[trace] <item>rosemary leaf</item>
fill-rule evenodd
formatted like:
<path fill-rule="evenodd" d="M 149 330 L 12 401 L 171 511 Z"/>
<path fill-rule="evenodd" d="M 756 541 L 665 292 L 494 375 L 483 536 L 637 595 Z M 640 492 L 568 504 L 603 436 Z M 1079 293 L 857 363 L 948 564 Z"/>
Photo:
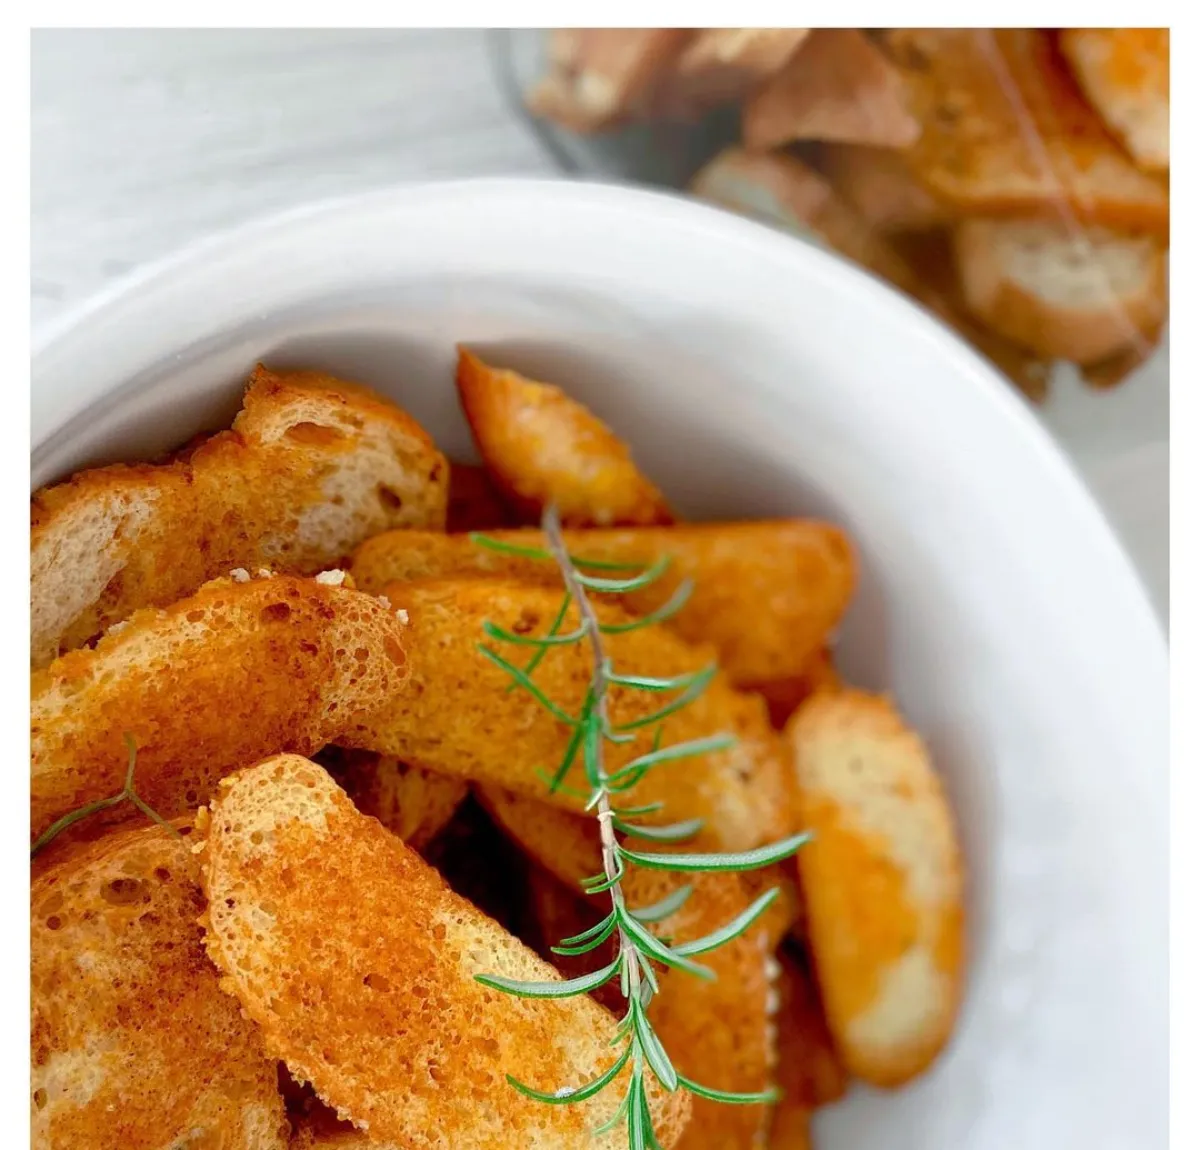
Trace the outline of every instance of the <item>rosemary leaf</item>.
<path fill-rule="evenodd" d="M 598 1093 L 611 1083 L 618 1075 L 630 1058 L 630 1049 L 628 1045 L 619 1057 L 608 1070 L 596 1078 L 577 1088 L 566 1088 L 550 1093 L 538 1091 L 523 1084 L 511 1075 L 506 1075 L 508 1082 L 521 1093 L 535 1100 L 554 1105 L 574 1103 L 584 1101 Z"/>
<path fill-rule="evenodd" d="M 667 621 L 679 613 L 689 600 L 694 590 L 694 582 L 689 578 L 682 580 L 670 597 L 659 607 L 641 618 L 624 623 L 616 624 L 599 623 L 599 628 L 603 634 L 612 635 L 632 632 Z"/>
<path fill-rule="evenodd" d="M 639 574 L 627 579 L 616 579 L 603 577 L 589 576 L 577 571 L 574 576 L 575 580 L 586 589 L 602 593 L 628 593 L 651 585 L 666 572 L 671 562 L 670 556 L 662 556 Z"/>
<path fill-rule="evenodd" d="M 758 897 L 749 907 L 723 927 L 700 938 L 674 946 L 675 953 L 687 956 L 703 954 L 715 949 L 741 935 L 775 900 L 779 894 L 779 888 L 773 888 Z"/>
<path fill-rule="evenodd" d="M 680 956 L 662 941 L 647 930 L 644 926 L 622 909 L 618 911 L 625 932 L 638 949 L 649 957 L 657 960 L 671 968 L 681 970 L 710 981 L 715 980 L 716 976 L 710 968 L 694 962 L 684 956 Z"/>
<path fill-rule="evenodd" d="M 657 813 L 665 807 L 662 802 L 655 802 L 635 807 L 612 807 L 615 816 L 625 818 L 638 817 Z"/>
<path fill-rule="evenodd" d="M 524 688 L 560 722 L 573 727 L 577 726 L 579 721 L 568 714 L 546 696 L 544 692 L 538 687 L 524 670 L 514 665 L 493 649 L 481 643 L 476 646 L 482 654 L 512 677 L 515 683 Z"/>
<path fill-rule="evenodd" d="M 632 1082 L 630 1087 L 627 1091 L 617 1109 L 606 1121 L 593 1129 L 592 1133 L 594 1137 L 600 1137 L 614 1129 L 619 1123 L 625 1119 L 629 1109 L 632 1090 Z"/>
<path fill-rule="evenodd" d="M 565 956 L 575 956 L 590 952 L 603 944 L 614 932 L 617 924 L 615 914 L 611 914 L 600 924 L 603 928 L 599 933 L 587 938 L 581 939 L 577 936 L 569 941 L 565 940 L 559 945 L 550 948 L 553 953 Z"/>
<path fill-rule="evenodd" d="M 610 684 L 640 690 L 659 692 L 684 689 L 690 687 L 698 677 L 708 673 L 708 667 L 698 672 L 691 672 L 673 677 L 658 677 L 607 672 L 606 676 Z"/>
<path fill-rule="evenodd" d="M 616 859 L 616 869 L 611 879 L 603 875 L 596 876 L 592 879 L 586 880 L 581 884 L 585 894 L 594 895 L 609 891 L 621 881 L 625 872 L 624 863 L 618 852 Z"/>
<path fill-rule="evenodd" d="M 714 1101 L 735 1104 L 772 1104 L 780 1100 L 780 1092 L 774 1088 L 759 1092 L 732 1092 L 706 1087 L 680 1074 L 678 1078 L 679 1086 L 700 1097 Z"/>
<path fill-rule="evenodd" d="M 693 889 L 691 884 L 685 883 L 670 894 L 655 903 L 643 908 L 629 910 L 630 915 L 641 923 L 657 923 L 662 921 L 678 911 L 683 906 Z"/>
<path fill-rule="evenodd" d="M 673 843 L 687 840 L 695 836 L 705 826 L 705 819 L 697 818 L 663 826 L 644 826 L 633 824 L 614 818 L 614 825 L 617 830 L 629 836 L 662 843 Z"/>
<path fill-rule="evenodd" d="M 554 557 L 544 549 L 519 545 L 498 540 L 479 532 L 470 532 L 468 537 L 472 543 L 490 550 L 503 554 L 519 557 L 540 560 L 550 560 Z"/>
<path fill-rule="evenodd" d="M 611 911 L 605 918 L 590 928 L 574 936 L 561 940 L 561 945 L 566 946 L 574 945 L 592 938 L 616 925 L 616 911 Z"/>
<path fill-rule="evenodd" d="M 659 710 L 641 718 L 615 727 L 615 731 L 619 733 L 630 731 L 658 723 L 695 701 L 703 692 L 715 676 L 718 668 L 715 663 L 704 670 L 697 673 L 691 686 L 680 695 Z"/>
<path fill-rule="evenodd" d="M 559 634 L 553 630 L 545 636 L 522 635 L 502 628 L 486 620 L 482 628 L 488 636 L 498 641 L 519 645 L 542 647 L 564 646 L 578 643 L 584 636 L 584 632 L 578 630 L 564 634 Z M 527 675 L 534 668 L 528 664 L 525 669 Z"/>
<path fill-rule="evenodd" d="M 635 1033 L 642 1052 L 651 1069 L 667 1091 L 674 1091 L 678 1085 L 677 1074 L 661 1042 L 650 1025 L 641 1003 L 635 1000 L 633 1013 Z"/>
<path fill-rule="evenodd" d="M 571 997 L 590 992 L 602 986 L 617 972 L 620 962 L 619 957 L 607 966 L 589 974 L 572 979 L 559 981 L 525 981 L 484 974 L 475 975 L 476 981 L 490 988 L 524 998 L 550 999 Z"/>
<path fill-rule="evenodd" d="M 662 763 L 705 754 L 727 750 L 736 745 L 736 737 L 723 733 L 716 735 L 690 740 L 659 749 L 653 750 L 632 760 L 609 777 L 611 782 L 623 783 L 626 777 L 636 775 L 640 778 L 646 771 Z"/>
<path fill-rule="evenodd" d="M 776 843 L 743 852 L 700 854 L 649 854 L 630 851 L 622 847 L 618 848 L 620 854 L 627 860 L 639 866 L 651 869 L 686 872 L 739 871 L 758 869 L 772 864 L 788 857 L 812 837 L 809 832 L 803 832 Z"/>
<path fill-rule="evenodd" d="M 31 848 L 31 858 L 38 853 L 63 831 L 75 823 L 99 811 L 116 805 L 125 800 L 126 794 L 123 790 L 121 793 L 89 803 L 60 817 L 38 837 Z"/>

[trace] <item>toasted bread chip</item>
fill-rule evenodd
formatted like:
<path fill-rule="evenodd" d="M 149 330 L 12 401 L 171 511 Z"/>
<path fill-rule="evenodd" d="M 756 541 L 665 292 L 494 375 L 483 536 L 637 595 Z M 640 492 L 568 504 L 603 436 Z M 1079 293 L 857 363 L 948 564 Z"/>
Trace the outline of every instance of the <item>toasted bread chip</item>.
<path fill-rule="evenodd" d="M 517 525 L 516 518 L 501 498 L 483 466 L 451 462 L 446 530 L 452 532 L 482 531 Z"/>
<path fill-rule="evenodd" d="M 922 129 L 908 109 L 906 84 L 889 59 L 857 28 L 822 28 L 815 30 L 786 66 L 743 106 L 743 139 L 750 150 L 763 151 L 796 141 L 821 140 L 888 147 L 907 147 L 917 139 Z"/>
<path fill-rule="evenodd" d="M 995 331 L 1042 356 L 1089 364 L 1106 360 L 1128 348 L 1149 348 L 1156 342 L 1167 312 L 1166 250 L 1151 236 L 1126 236 L 1098 226 L 1067 226 L 1053 221 L 976 219 L 962 222 L 954 230 L 955 250 L 964 298 L 971 312 Z"/>
<path fill-rule="evenodd" d="M 218 974 L 207 958 L 195 923 L 204 902 L 189 839 L 155 825 L 112 835 L 77 852 L 34 879 L 31 892 L 31 1145 L 39 1150 L 121 1150 L 191 1146 L 285 1148 L 288 1129 L 274 1061 L 267 1056 L 256 1028 L 218 987 Z M 190 820 L 179 820 L 176 831 L 190 831 Z"/>
<path fill-rule="evenodd" d="M 206 800 L 215 781 L 231 770 L 286 748 L 312 753 L 330 742 L 349 745 L 361 713 L 378 707 L 401 689 L 407 678 L 404 626 L 394 612 L 366 594 L 289 575 L 245 581 L 216 580 L 171 608 L 141 610 L 92 649 L 71 652 L 33 675 L 31 687 L 31 832 L 35 839 L 62 815 L 122 790 L 129 756 L 126 736 L 138 746 L 135 785 L 141 797 L 165 818 L 181 814 Z M 114 822 L 143 816 L 128 802 L 78 821 L 66 834 L 94 837 Z"/>
<path fill-rule="evenodd" d="M 989 359 L 1031 398 L 1039 401 L 1045 396 L 1048 366 L 966 316 L 945 286 L 933 281 L 895 246 L 890 237 L 879 234 L 832 190 L 828 182 L 797 158 L 786 154 L 754 155 L 739 149 L 727 149 L 710 162 L 693 181 L 693 190 L 705 198 L 819 242 L 866 268 L 929 309 Z"/>
<path fill-rule="evenodd" d="M 613 1017 L 588 998 L 529 1000 L 490 989 L 475 980 L 477 973 L 552 982 L 558 973 L 447 887 L 434 869 L 374 820 L 361 815 L 321 768 L 297 756 L 282 755 L 228 777 L 197 825 L 202 837 L 201 870 L 209 905 L 204 924 L 207 951 L 225 975 L 222 984 L 260 1027 L 266 1047 L 300 1078 L 311 1081 L 320 1097 L 376 1140 L 413 1148 L 512 1146 L 582 1148 L 619 1097 L 620 1081 L 586 1102 L 556 1107 L 524 1097 L 504 1080 L 507 1072 L 542 1090 L 581 1085 L 612 1063 Z M 656 1133 L 666 1148 L 674 1145 L 688 1115 L 687 1096 L 651 1091 Z M 593 1144 L 615 1148 L 624 1144 L 624 1130 L 614 1130 Z"/>
<path fill-rule="evenodd" d="M 926 1069 L 949 1038 L 960 1000 L 964 955 L 963 872 L 953 817 L 925 748 L 887 700 L 855 690 L 815 696 L 796 713 L 788 727 L 800 786 L 803 823 L 815 836 L 797 855 L 807 914 L 809 940 L 827 1016 L 843 1064 L 850 1073 L 882 1088 L 898 1086 Z"/>
<path fill-rule="evenodd" d="M 329 748 L 318 759 L 351 798 L 361 812 L 377 819 L 415 850 L 422 851 L 446 828 L 469 793 L 469 784 L 462 780 L 412 767 L 394 757 L 367 751 Z"/>
<path fill-rule="evenodd" d="M 1085 101 L 1056 54 L 1049 34 L 1036 29 L 891 29 L 885 37 L 886 46 L 909 80 L 910 103 L 922 124 L 921 137 L 907 154 L 915 175 L 932 191 L 964 214 L 1040 214 L 1059 219 L 1065 212 L 1088 222 L 1149 231 L 1165 238 L 1169 224 L 1169 198 L 1165 182 L 1138 170 L 1108 134 L 1101 119 Z"/>
<path fill-rule="evenodd" d="M 839 624 L 853 594 L 857 574 L 854 552 L 848 537 L 833 524 L 800 519 L 614 530 L 568 530 L 564 537 L 574 556 L 602 561 L 649 565 L 665 556 L 672 561 L 664 575 L 648 587 L 618 597 L 621 604 L 643 617 L 667 602 L 687 578 L 694 589 L 684 608 L 665 625 L 689 642 L 709 642 L 716 646 L 722 665 L 735 683 L 758 683 L 804 675 L 831 631 Z M 480 573 L 561 586 L 561 575 L 553 562 L 500 553 L 477 544 L 466 536 L 404 531 L 379 535 L 359 548 L 351 567 L 357 586 L 378 593 L 391 582 Z M 544 536 L 534 529 L 488 532 L 491 538 L 520 547 L 544 547 Z"/>
<path fill-rule="evenodd" d="M 779 72 L 795 54 L 811 33 L 811 28 L 705 28 L 699 30 L 686 46 L 655 95 L 655 113 L 671 116 L 693 116 L 723 104 L 742 100 Z"/>
<path fill-rule="evenodd" d="M 625 526 L 669 523 L 672 516 L 660 492 L 638 471 L 627 446 L 589 410 L 552 385 L 531 381 L 513 371 L 491 367 L 467 350 L 460 347 L 457 382 L 460 399 L 484 463 L 500 492 L 519 513 L 536 521 L 545 505 L 554 502 L 565 526 Z"/>
<path fill-rule="evenodd" d="M 1164 173 L 1170 165 L 1169 28 L 1071 28 L 1061 30 L 1059 43 L 1084 93 L 1141 169 Z"/>
<path fill-rule="evenodd" d="M 356 385 L 313 372 L 276 374 L 261 366 L 255 370 L 232 430 L 210 437 L 167 464 L 102 467 L 36 493 L 31 506 L 31 664 L 37 669 L 65 651 L 80 647 L 142 607 L 167 605 L 195 591 L 202 583 L 235 570 L 279 569 L 308 576 L 337 563 L 367 537 L 394 527 L 440 528 L 445 524 L 448 466 L 424 430 L 395 405 Z"/>
<path fill-rule="evenodd" d="M 391 603 L 408 612 L 405 645 L 412 677 L 362 735 L 369 745 L 423 767 L 498 786 L 572 810 L 583 810 L 583 772 L 578 756 L 565 777 L 565 786 L 551 794 L 539 771 L 554 775 L 568 748 L 572 730 L 526 690 L 507 690 L 513 679 L 479 652 L 485 622 L 516 634 L 544 634 L 560 610 L 563 592 L 506 580 L 479 578 L 393 584 L 386 593 Z M 676 694 L 615 685 L 608 692 L 608 714 L 615 727 L 640 722 L 632 742 L 606 746 L 606 766 L 611 774 L 654 747 L 654 728 L 661 728 L 661 747 L 728 733 L 737 740 L 731 748 L 660 763 L 624 794 L 629 805 L 665 801 L 666 809 L 650 817 L 667 823 L 700 816 L 706 823 L 696 841 L 714 849 L 744 849 L 786 836 L 792 830 L 791 779 L 778 736 L 770 728 L 761 699 L 735 691 L 718 670 L 704 693 L 657 724 L 646 723 Z M 714 668 L 711 648 L 692 647 L 658 625 L 606 636 L 606 650 L 615 668 L 637 668 L 639 675 L 672 678 Z M 542 693 L 572 716 L 579 712 L 592 672 L 588 647 L 577 643 L 551 647 L 534 674 Z M 619 608 L 597 603 L 600 621 L 616 625 L 631 619 Z M 503 643 L 503 657 L 522 663 L 528 649 Z M 563 623 L 566 632 L 579 626 L 573 607 Z"/>
<path fill-rule="evenodd" d="M 919 231 L 946 226 L 953 218 L 953 213 L 915 179 L 902 153 L 888 148 L 847 145 L 829 145 L 821 150 L 819 167 L 836 190 L 859 214 L 870 228 L 886 233 L 897 231 Z"/>
<path fill-rule="evenodd" d="M 813 977 L 806 959 L 795 947 L 784 945 L 777 956 L 781 969 L 779 984 L 780 992 L 777 1084 L 783 1096 L 777 1109 L 773 1135 L 794 1126 L 798 1128 L 807 1125 L 807 1115 L 840 1099 L 848 1088 L 848 1077 L 838 1058 Z"/>
<path fill-rule="evenodd" d="M 693 33 L 688 29 L 636 28 L 556 28 L 550 36 L 550 70 L 527 97 L 530 110 L 573 131 L 586 133 L 616 126 L 648 107 L 657 84 L 667 73 Z"/>
<path fill-rule="evenodd" d="M 595 817 L 582 817 L 538 801 L 516 795 L 497 787 L 482 786 L 476 789 L 479 799 L 497 824 L 539 867 L 555 877 L 568 890 L 577 896 L 584 879 L 599 873 L 602 868 L 598 830 Z M 767 949 L 773 951 L 788 932 L 796 927 L 802 914 L 794 864 L 786 862 L 740 874 L 744 906 L 769 889 L 777 888 L 780 894 L 758 921 L 754 929 L 765 932 Z M 702 900 L 710 876 L 699 873 L 689 879 Z M 654 845 L 638 842 L 637 849 L 654 850 Z M 602 896 L 593 905 L 604 905 Z"/>

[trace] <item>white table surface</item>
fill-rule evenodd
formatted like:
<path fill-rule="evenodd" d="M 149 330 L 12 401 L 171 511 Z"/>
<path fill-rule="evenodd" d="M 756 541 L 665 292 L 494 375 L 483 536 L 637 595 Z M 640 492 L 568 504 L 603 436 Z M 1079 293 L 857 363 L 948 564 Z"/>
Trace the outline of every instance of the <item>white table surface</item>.
<path fill-rule="evenodd" d="M 405 181 L 489 174 L 556 174 L 556 169 L 522 119 L 507 106 L 490 65 L 484 35 L 474 31 L 79 31 L 35 31 L 32 40 L 32 316 L 35 329 L 124 273 L 211 231 L 299 203 Z M 1058 380 L 1043 416 L 1071 454 L 1133 557 L 1164 620 L 1168 609 L 1168 375 L 1165 349 L 1138 376 L 1109 394 L 1087 390 L 1070 378 Z"/>

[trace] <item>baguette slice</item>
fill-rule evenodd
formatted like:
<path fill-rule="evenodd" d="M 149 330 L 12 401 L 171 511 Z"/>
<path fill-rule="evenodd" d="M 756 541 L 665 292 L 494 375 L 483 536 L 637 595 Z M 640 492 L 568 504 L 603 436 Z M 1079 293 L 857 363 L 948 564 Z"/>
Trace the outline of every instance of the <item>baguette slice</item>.
<path fill-rule="evenodd" d="M 139 795 L 163 817 L 173 817 L 206 800 L 215 782 L 227 772 L 284 748 L 312 754 L 327 743 L 351 743 L 362 714 L 391 698 L 407 681 L 404 624 L 376 598 L 345 588 L 287 575 L 245 581 L 215 580 L 173 607 L 139 611 L 92 648 L 69 653 L 33 675 L 31 686 L 31 832 L 35 839 L 60 816 L 122 790 L 128 762 L 127 735 L 138 748 L 134 783 Z M 93 837 L 115 822 L 143 816 L 128 802 L 78 821 L 63 837 Z"/>
<path fill-rule="evenodd" d="M 622 530 L 567 530 L 564 537 L 573 555 L 602 561 L 649 565 L 667 555 L 672 561 L 667 571 L 650 586 L 615 598 L 637 615 L 647 615 L 667 602 L 687 578 L 694 588 L 686 604 L 666 625 L 686 641 L 715 644 L 723 667 L 735 684 L 756 684 L 806 675 L 831 631 L 838 625 L 853 595 L 856 581 L 856 559 L 849 539 L 836 525 L 799 519 L 742 523 L 633 528 Z M 372 593 L 384 590 L 390 583 L 459 575 L 486 574 L 558 586 L 562 579 L 555 563 L 492 551 L 461 535 L 407 531 L 378 535 L 358 549 L 351 568 L 356 585 Z M 490 537 L 516 546 L 545 548 L 544 535 L 535 529 L 489 532 Z"/>
<path fill-rule="evenodd" d="M 501 495 L 524 517 L 536 520 L 547 503 L 555 503 L 565 526 L 619 526 L 669 523 L 672 516 L 660 492 L 638 471 L 627 445 L 588 409 L 552 385 L 529 380 L 516 372 L 490 367 L 466 349 L 460 347 L 457 380 L 460 401 L 484 463 Z"/>
<path fill-rule="evenodd" d="M 1046 32 L 1030 28 L 968 29 L 890 29 L 884 42 L 909 81 L 910 105 L 923 126 L 920 138 L 907 154 L 915 174 L 930 190 L 964 214 L 1042 215 L 1059 219 L 1064 211 L 1084 221 L 1154 233 L 1165 239 L 1169 225 L 1169 198 L 1166 182 L 1138 170 L 1109 135 L 1102 120 L 1082 96 Z"/>
<path fill-rule="evenodd" d="M 509 1073 L 542 1090 L 581 1085 L 612 1062 L 613 1017 L 587 997 L 542 1000 L 518 998 L 483 986 L 474 977 L 487 972 L 523 980 L 556 981 L 556 972 L 446 886 L 438 874 L 377 822 L 360 814 L 321 768 L 297 756 L 282 755 L 228 777 L 199 823 L 202 877 L 209 904 L 203 922 L 207 951 L 225 976 L 221 983 L 260 1028 L 266 1047 L 341 1115 L 377 1141 L 418 1149 L 444 1146 L 560 1148 L 622 1147 L 626 1133 L 619 1128 L 592 1143 L 590 1129 L 606 1119 L 623 1081 L 585 1102 L 557 1107 L 526 1098 L 504 1080 Z M 672 1148 L 688 1116 L 688 1098 L 654 1091 L 650 1100 L 659 1142 Z"/>
<path fill-rule="evenodd" d="M 389 586 L 386 597 L 407 615 L 405 646 L 412 678 L 359 736 L 363 744 L 428 769 L 492 784 L 578 812 L 584 808 L 582 764 L 575 758 L 562 788 L 551 794 L 538 770 L 554 774 L 570 746 L 571 729 L 527 690 L 508 690 L 512 678 L 479 652 L 485 622 L 515 634 L 544 634 L 561 610 L 562 591 L 498 579 L 442 579 Z M 659 728 L 662 747 L 728 733 L 737 738 L 734 747 L 658 764 L 625 794 L 630 806 L 663 801 L 666 807 L 651 818 L 666 823 L 700 816 L 706 823 L 696 841 L 706 849 L 744 849 L 781 838 L 792 832 L 791 778 L 781 741 L 769 725 L 761 699 L 735 691 L 719 669 L 701 695 L 656 724 L 636 728 L 632 742 L 606 746 L 606 767 L 611 773 L 652 749 Z M 690 646 L 658 625 L 606 636 L 606 649 L 614 667 L 644 675 L 672 678 L 714 668 L 712 648 Z M 589 649 L 583 643 L 552 646 L 534 674 L 541 692 L 569 715 L 578 714 L 592 673 Z M 608 691 L 608 715 L 615 726 L 647 721 L 678 694 L 614 685 Z M 595 605 L 600 622 L 617 626 L 632 620 L 624 611 L 601 602 Z M 502 656 L 523 662 L 527 649 L 503 643 Z M 578 626 L 574 607 L 563 621 L 564 634 Z"/>
<path fill-rule="evenodd" d="M 732 147 L 719 154 L 697 176 L 691 188 L 702 197 L 819 243 L 858 264 L 926 307 L 988 358 L 1030 398 L 1040 401 L 1046 395 L 1047 365 L 964 315 L 953 297 L 916 267 L 897 247 L 892 237 L 880 234 L 839 197 L 827 181 L 796 157 L 780 153 L 756 155 Z"/>
<path fill-rule="evenodd" d="M 820 140 L 898 148 L 910 146 L 920 134 L 920 125 L 907 108 L 907 90 L 902 76 L 890 61 L 861 30 L 848 28 L 823 28 L 815 30 L 785 67 L 745 104 L 742 121 L 743 139 L 748 150 L 764 151 L 797 141 Z"/>
<path fill-rule="evenodd" d="M 788 727 L 801 794 L 803 823 L 815 836 L 797 855 L 808 920 L 808 937 L 827 1017 L 842 1063 L 851 1074 L 880 1087 L 897 1087 L 926 1069 L 947 1042 L 960 1004 L 964 943 L 963 868 L 953 817 L 924 746 L 886 699 L 856 691 L 814 696 L 793 718 Z"/>
<path fill-rule="evenodd" d="M 636 28 L 556 28 L 551 34 L 549 48 L 550 70 L 527 97 L 530 110 L 573 131 L 587 133 L 614 127 L 644 111 L 653 97 L 655 87 L 668 72 L 693 33 L 688 29 Z"/>
<path fill-rule="evenodd" d="M 1101 227 L 1067 227 L 1054 222 L 974 219 L 960 223 L 954 231 L 955 252 L 965 303 L 974 316 L 1000 334 L 1044 357 L 1059 358 L 1086 365 L 1105 360 L 1128 348 L 1149 348 L 1157 341 L 1167 310 L 1166 252 L 1153 237 L 1122 235 Z"/>
<path fill-rule="evenodd" d="M 1170 138 L 1169 69 L 1170 35 L 1168 28 L 1070 28 L 1061 30 L 1058 43 L 1085 95 L 1140 168 L 1153 172 L 1166 172 L 1170 162 Z"/>
<path fill-rule="evenodd" d="M 422 852 L 446 828 L 469 793 L 469 784 L 462 780 L 412 767 L 394 757 L 367 751 L 328 748 L 317 757 L 362 813 L 375 818 L 415 850 Z"/>
<path fill-rule="evenodd" d="M 189 837 L 179 837 L 156 825 L 115 834 L 78 850 L 34 879 L 31 891 L 31 1145 L 38 1150 L 120 1150 L 198 1146 L 284 1149 L 288 1130 L 274 1062 L 268 1058 L 257 1029 L 219 988 L 218 974 L 206 956 L 195 922 L 204 903 Z M 191 832 L 190 820 L 178 820 L 176 831 Z"/>
<path fill-rule="evenodd" d="M 34 495 L 31 508 L 31 664 L 38 669 L 63 652 L 80 647 L 142 607 L 168 605 L 195 591 L 203 583 L 240 567 L 252 573 L 266 567 L 309 576 L 337 563 L 367 537 L 395 527 L 444 527 L 449 466 L 423 429 L 399 408 L 359 386 L 313 372 L 275 373 L 261 366 L 254 371 L 232 430 L 212 436 L 165 464 L 104 467 L 86 471 Z"/>
<path fill-rule="evenodd" d="M 669 116 L 693 116 L 723 104 L 741 101 L 778 73 L 796 53 L 813 30 L 803 28 L 705 28 L 699 30 L 687 45 L 655 95 L 655 112 Z"/>

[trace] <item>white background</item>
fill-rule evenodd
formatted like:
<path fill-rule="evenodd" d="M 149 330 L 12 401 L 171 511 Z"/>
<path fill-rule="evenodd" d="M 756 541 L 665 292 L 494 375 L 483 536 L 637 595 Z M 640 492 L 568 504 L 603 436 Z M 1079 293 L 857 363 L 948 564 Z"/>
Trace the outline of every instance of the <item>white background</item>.
<path fill-rule="evenodd" d="M 301 202 L 423 178 L 497 174 L 554 174 L 556 170 L 521 117 L 509 107 L 494 76 L 483 33 L 471 31 L 38 31 L 32 36 L 32 319 L 35 329 L 127 271 L 219 228 Z M 1168 395 L 1165 353 L 1112 394 L 1087 391 L 1069 378 L 1058 380 L 1044 416 L 1085 475 L 1137 563 L 1160 613 L 1166 616 L 1168 580 Z"/>

